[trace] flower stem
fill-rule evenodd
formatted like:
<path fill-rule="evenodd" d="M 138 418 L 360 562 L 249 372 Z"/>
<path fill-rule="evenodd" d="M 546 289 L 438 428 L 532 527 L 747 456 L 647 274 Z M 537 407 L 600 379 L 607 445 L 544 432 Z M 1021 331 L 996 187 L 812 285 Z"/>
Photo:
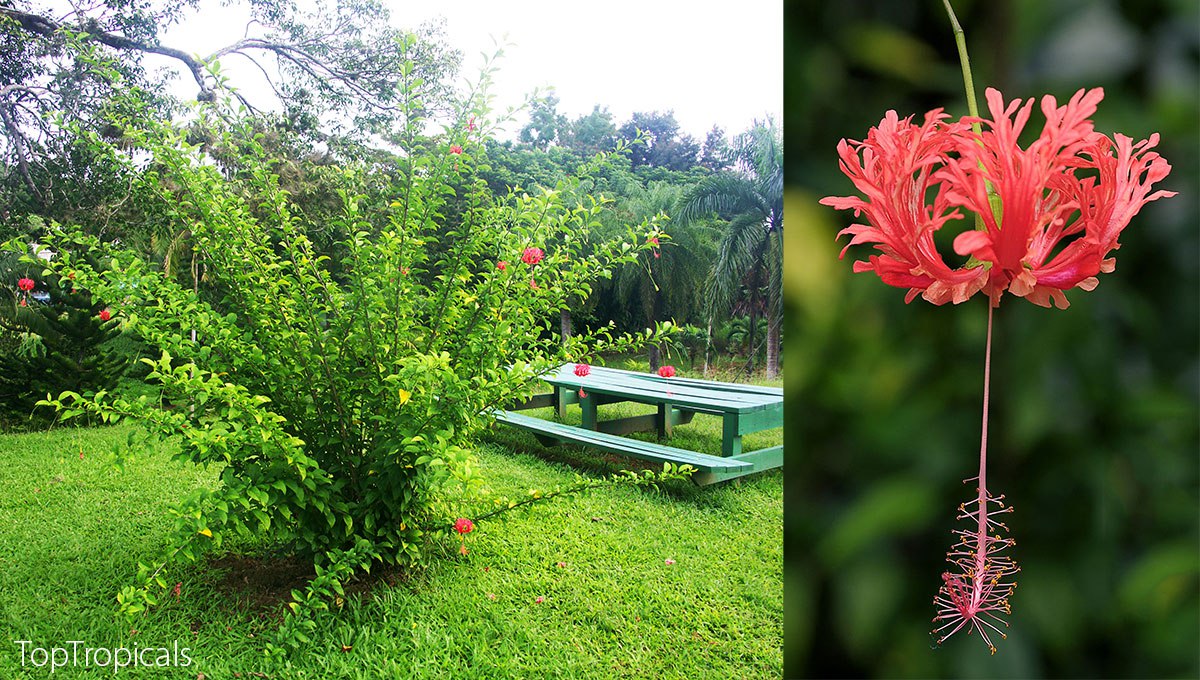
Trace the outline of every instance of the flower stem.
<path fill-rule="evenodd" d="M 978 119 L 979 114 L 968 52 L 966 44 L 965 33 L 954 12 L 949 0 L 943 0 L 954 33 L 962 70 L 969 116 Z M 990 207 L 998 223 L 1001 217 L 1002 210 L 999 198 L 995 193 L 990 179 L 985 179 Z M 981 122 L 976 120 L 970 124 L 979 144 L 983 146 Z M 981 215 L 975 215 L 976 230 L 986 231 L 985 223 Z"/>
<path fill-rule="evenodd" d="M 972 73 L 966 44 L 965 33 L 954 12 L 949 0 L 943 0 L 952 26 L 959 55 L 963 76 L 969 115 L 978 119 L 979 114 L 974 87 Z M 981 135 L 981 125 L 976 122 L 971 125 L 976 135 Z"/>

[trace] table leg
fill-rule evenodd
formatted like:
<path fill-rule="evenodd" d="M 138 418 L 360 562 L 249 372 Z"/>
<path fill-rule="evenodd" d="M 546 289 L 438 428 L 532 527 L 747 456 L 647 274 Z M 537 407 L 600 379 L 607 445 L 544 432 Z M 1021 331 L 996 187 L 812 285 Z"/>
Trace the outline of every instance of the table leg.
<path fill-rule="evenodd" d="M 672 406 L 668 403 L 658 404 L 658 411 L 656 419 L 656 428 L 659 439 L 672 436 L 673 432 L 672 413 Z"/>
<path fill-rule="evenodd" d="M 723 432 L 722 455 L 728 457 L 742 454 L 742 448 L 741 435 L 739 432 L 739 414 L 735 413 L 726 413 L 723 418 Z"/>
<path fill-rule="evenodd" d="M 582 426 L 586 429 L 593 430 L 597 430 L 597 403 L 593 395 L 589 394 L 580 398 L 579 401 L 582 412 Z"/>

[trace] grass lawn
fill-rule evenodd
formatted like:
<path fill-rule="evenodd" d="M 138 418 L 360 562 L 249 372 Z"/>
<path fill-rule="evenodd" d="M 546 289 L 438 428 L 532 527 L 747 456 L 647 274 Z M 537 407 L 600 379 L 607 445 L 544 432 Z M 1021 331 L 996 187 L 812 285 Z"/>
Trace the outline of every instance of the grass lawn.
<path fill-rule="evenodd" d="M 87 672 L 22 665 L 18 639 L 39 647 L 65 646 L 74 639 L 94 648 L 188 647 L 191 665 L 177 669 L 122 669 L 117 677 L 241 678 L 516 677 L 651 677 L 772 678 L 782 674 L 782 477 L 779 469 L 706 489 L 678 483 L 658 491 L 611 487 L 517 511 L 480 525 L 468 538 L 469 554 L 462 558 L 450 542 L 425 573 L 377 578 L 362 597 L 351 597 L 340 612 L 321 617 L 315 643 L 283 670 L 271 669 L 263 659 L 260 640 L 292 588 L 302 583 L 305 569 L 286 560 L 266 558 L 254 545 L 232 546 L 240 555 L 217 556 L 202 564 L 172 566 L 166 576 L 181 589 L 132 626 L 116 616 L 115 591 L 134 582 L 137 561 L 151 562 L 168 548 L 171 503 L 193 488 L 213 484 L 217 473 L 171 462 L 169 446 L 141 452 L 124 473 L 111 467 L 111 449 L 128 434 L 123 426 L 0 436 L 0 636 L 0 678 L 95 677 L 111 675 L 111 668 Z M 508 430 L 493 433 L 477 450 L 494 494 L 518 497 L 530 489 L 569 483 L 577 472 L 592 474 L 637 467 L 639 462 L 569 449 L 542 449 L 531 436 Z M 718 420 L 698 415 L 691 425 L 678 427 L 673 445 L 710 451 L 720 447 Z M 745 437 L 746 449 L 781 443 L 781 431 Z"/>

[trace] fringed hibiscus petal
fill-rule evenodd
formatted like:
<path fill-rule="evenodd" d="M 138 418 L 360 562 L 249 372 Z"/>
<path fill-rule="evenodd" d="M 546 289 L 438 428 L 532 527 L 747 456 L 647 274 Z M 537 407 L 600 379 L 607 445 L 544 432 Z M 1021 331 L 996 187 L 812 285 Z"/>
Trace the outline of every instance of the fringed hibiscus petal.
<path fill-rule="evenodd" d="M 886 284 L 909 289 L 906 301 L 919 294 L 932 304 L 959 303 L 982 290 L 996 306 L 1006 290 L 1039 306 L 1068 306 L 1063 290 L 1095 288 L 1097 274 L 1112 272 L 1116 262 L 1106 255 L 1119 247 L 1118 236 L 1143 205 L 1176 193 L 1152 188 L 1169 174 L 1171 166 L 1155 151 L 1158 134 L 1136 143 L 1120 133 L 1113 140 L 1095 131 L 1091 119 L 1103 97 L 1103 89 L 1079 90 L 1061 107 L 1053 96 L 1042 97 L 1039 107 L 1046 121 L 1038 138 L 1022 149 L 1017 142 L 1030 119 L 1035 99 L 1005 101 L 1000 92 L 989 88 L 985 94 L 991 118 L 965 118 L 953 123 L 940 109 L 929 112 L 920 126 L 890 110 L 861 143 L 844 140 L 837 146 L 841 167 L 863 197 L 826 197 L 820 203 L 867 218 L 837 234 L 851 237 L 841 256 L 853 246 L 873 244 L 884 258 L 855 263 L 855 272 L 875 271 Z M 983 229 L 963 231 L 953 241 L 956 254 L 973 258 L 971 267 L 949 268 L 937 250 L 932 236 L 948 222 L 961 219 L 960 209 L 979 215 Z M 984 128 L 978 136 L 969 126 L 976 121 Z"/>

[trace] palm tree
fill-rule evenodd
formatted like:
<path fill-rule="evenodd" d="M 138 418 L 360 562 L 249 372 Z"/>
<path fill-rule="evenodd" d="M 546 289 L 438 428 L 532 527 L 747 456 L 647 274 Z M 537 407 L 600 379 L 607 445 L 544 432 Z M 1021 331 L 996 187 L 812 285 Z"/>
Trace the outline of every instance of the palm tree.
<path fill-rule="evenodd" d="M 760 309 L 767 319 L 767 378 L 778 376 L 782 301 L 783 157 L 781 137 L 774 121 L 770 118 L 765 122 L 756 122 L 750 130 L 738 136 L 736 143 L 736 169 L 707 176 L 684 195 L 677 218 L 684 226 L 715 213 L 728 221 L 710 274 L 708 288 L 710 337 L 712 317 L 728 312 L 735 304 L 744 302 L 750 314 L 750 328 L 752 333 Z M 750 299 L 741 302 L 742 290 Z"/>
<path fill-rule="evenodd" d="M 615 292 L 627 310 L 649 327 L 657 321 L 672 320 L 680 325 L 687 323 L 692 314 L 701 304 L 699 295 L 706 273 L 703 267 L 697 266 L 711 259 L 713 238 L 707 224 L 694 224 L 686 228 L 677 227 L 667 220 L 663 228 L 669 236 L 655 252 L 647 255 L 638 264 L 624 267 L 616 273 L 614 284 Z M 630 220 L 634 223 L 657 215 L 670 217 L 682 196 L 681 187 L 663 182 L 650 182 L 646 189 L 629 198 L 627 205 Z M 648 359 L 651 371 L 657 370 L 662 359 L 660 346 L 650 346 Z"/>

